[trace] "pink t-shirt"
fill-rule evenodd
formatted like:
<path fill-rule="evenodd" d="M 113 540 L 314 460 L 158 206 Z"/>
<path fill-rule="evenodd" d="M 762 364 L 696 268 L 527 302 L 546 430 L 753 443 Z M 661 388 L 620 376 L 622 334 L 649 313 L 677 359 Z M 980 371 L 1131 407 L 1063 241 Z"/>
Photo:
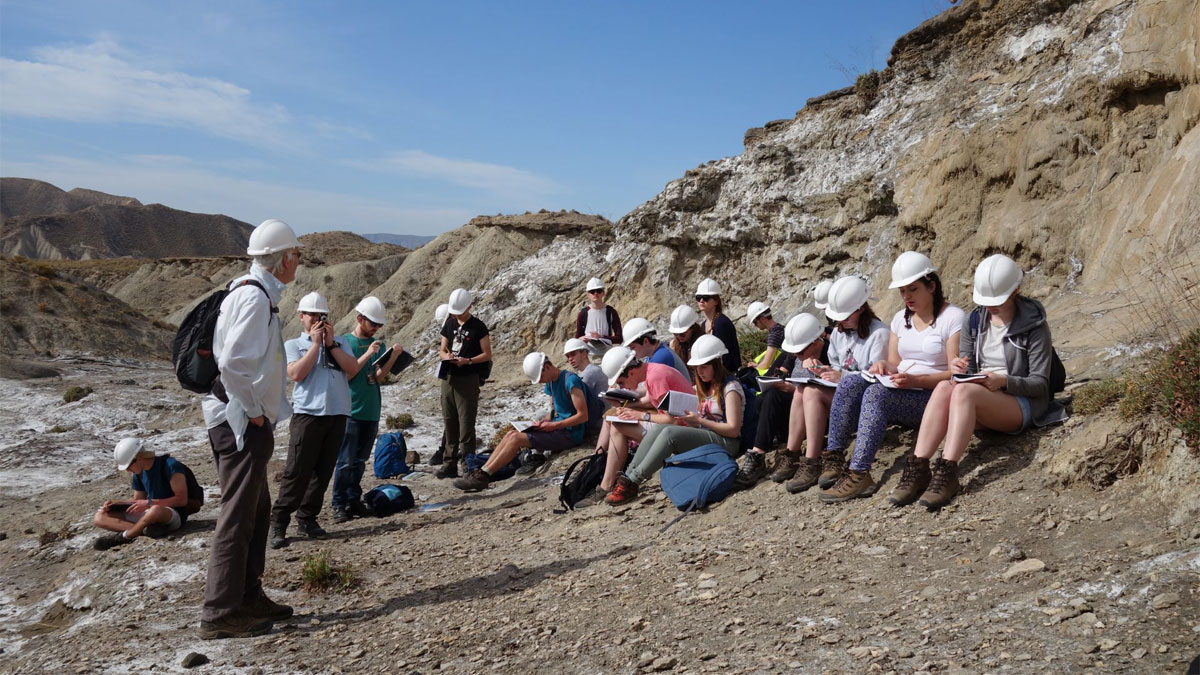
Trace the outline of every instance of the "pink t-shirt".
<path fill-rule="evenodd" d="M 688 393 L 695 393 L 692 384 L 677 370 L 671 366 L 651 362 L 647 362 L 647 367 L 645 385 L 651 401 L 658 403 L 669 391 L 676 391 Z"/>

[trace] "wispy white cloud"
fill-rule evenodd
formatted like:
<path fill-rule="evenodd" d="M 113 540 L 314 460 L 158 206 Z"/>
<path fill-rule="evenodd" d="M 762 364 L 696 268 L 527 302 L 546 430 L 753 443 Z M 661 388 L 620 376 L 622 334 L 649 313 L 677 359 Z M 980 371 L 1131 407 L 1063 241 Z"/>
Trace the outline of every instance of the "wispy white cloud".
<path fill-rule="evenodd" d="M 407 150 L 397 152 L 377 160 L 345 160 L 344 165 L 370 170 L 380 171 L 444 181 L 457 185 L 486 191 L 519 199 L 537 198 L 560 191 L 560 186 L 552 180 L 528 171 L 507 166 L 476 161 L 452 159 L 438 156 L 419 150 Z"/>
<path fill-rule="evenodd" d="M 130 122 L 197 129 L 215 136 L 229 138 L 260 146 L 284 146 L 290 144 L 286 129 L 291 117 L 282 105 L 253 100 L 251 91 L 230 82 L 173 71 L 158 71 L 140 67 L 111 39 L 102 39 L 85 46 L 43 47 L 33 50 L 35 60 L 0 59 L 0 88 L 3 92 L 2 111 L 11 115 L 85 122 L 119 123 Z"/>
<path fill-rule="evenodd" d="M 184 157 L 143 155 L 117 158 L 104 162 L 66 157 L 43 157 L 32 161 L 4 162 L 5 175 L 29 177 L 50 182 L 65 190 L 80 187 L 136 197 L 144 203 L 159 202 L 174 208 L 205 213 L 223 213 L 254 224 L 271 217 L 282 218 L 302 232 L 341 230 L 419 234 L 436 234 L 459 226 L 478 213 L 466 209 L 401 205 L 363 196 L 222 175 L 219 170 Z"/>
<path fill-rule="evenodd" d="M 9 115 L 80 122 L 150 124 L 174 128 L 187 128 L 261 147 L 298 149 L 304 147 L 306 138 L 313 133 L 328 139 L 353 138 L 371 140 L 371 132 L 348 122 L 301 116 L 297 121 L 282 104 L 256 99 L 251 91 L 232 82 L 175 71 L 152 69 L 139 65 L 139 58 L 108 37 L 84 46 L 37 47 L 31 60 L 0 58 L 0 110 Z"/>

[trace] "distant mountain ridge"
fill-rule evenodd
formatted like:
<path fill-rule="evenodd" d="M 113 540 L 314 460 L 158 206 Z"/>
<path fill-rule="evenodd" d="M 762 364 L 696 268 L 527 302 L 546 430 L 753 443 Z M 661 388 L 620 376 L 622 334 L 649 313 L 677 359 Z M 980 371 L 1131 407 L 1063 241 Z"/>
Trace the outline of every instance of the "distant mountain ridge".
<path fill-rule="evenodd" d="M 373 233 L 360 235 L 369 241 L 376 243 L 385 243 L 399 245 L 411 249 L 415 249 L 431 241 L 437 237 L 429 236 L 402 234 L 380 233 Z"/>
<path fill-rule="evenodd" d="M 0 177 L 0 212 L 3 216 L 3 231 L 0 235 L 0 254 L 43 259 L 83 259 L 125 257 L 148 258 L 244 255 L 252 226 L 227 216 L 191 213 L 156 204 L 144 205 L 137 199 L 77 188 L 68 192 L 46 182 L 31 179 Z"/>

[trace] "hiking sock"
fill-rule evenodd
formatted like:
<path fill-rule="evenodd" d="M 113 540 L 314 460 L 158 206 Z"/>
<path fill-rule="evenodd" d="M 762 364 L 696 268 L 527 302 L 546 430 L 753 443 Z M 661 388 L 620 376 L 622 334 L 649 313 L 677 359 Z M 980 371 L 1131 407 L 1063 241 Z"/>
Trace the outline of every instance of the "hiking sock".
<path fill-rule="evenodd" d="M 480 470 L 490 477 L 494 476 L 493 475 L 493 472 L 488 470 L 486 467 L 481 467 L 481 469 Z"/>

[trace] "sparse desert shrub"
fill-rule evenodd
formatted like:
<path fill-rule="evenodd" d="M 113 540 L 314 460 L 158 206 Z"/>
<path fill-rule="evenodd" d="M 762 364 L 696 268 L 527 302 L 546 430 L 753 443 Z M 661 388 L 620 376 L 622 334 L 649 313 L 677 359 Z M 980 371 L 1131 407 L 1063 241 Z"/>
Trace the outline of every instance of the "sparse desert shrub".
<path fill-rule="evenodd" d="M 31 266 L 31 270 L 39 276 L 46 279 L 52 279 L 57 277 L 57 272 L 52 266 L 40 263 Z"/>
<path fill-rule="evenodd" d="M 1124 393 L 1124 381 L 1115 378 L 1085 384 L 1074 393 L 1073 412 L 1077 414 L 1090 415 L 1100 412 L 1110 405 L 1120 400 Z"/>
<path fill-rule="evenodd" d="M 303 557 L 301 575 L 304 589 L 311 593 L 323 593 L 330 592 L 341 593 L 353 590 L 362 584 L 362 580 L 349 565 L 334 562 L 327 551 L 320 551 Z"/>
<path fill-rule="evenodd" d="M 854 89 L 855 93 L 858 97 L 865 105 L 869 106 L 874 103 L 878 96 L 881 83 L 881 76 L 879 71 L 872 69 L 858 75 L 855 82 Z"/>
<path fill-rule="evenodd" d="M 93 389 L 89 386 L 74 386 L 66 391 L 63 396 L 63 401 L 66 403 L 71 403 L 80 400 L 93 393 Z"/>
<path fill-rule="evenodd" d="M 41 313 L 54 313 L 50 309 L 48 303 L 44 302 L 39 302 L 37 307 L 37 311 Z"/>
<path fill-rule="evenodd" d="M 67 428 L 57 424 L 46 431 L 52 434 L 68 432 Z"/>
<path fill-rule="evenodd" d="M 411 414 L 407 413 L 401 413 L 397 415 L 388 415 L 386 418 L 386 424 L 388 429 L 406 429 L 414 425 L 415 422 Z"/>
<path fill-rule="evenodd" d="M 486 451 L 490 452 L 497 448 L 505 436 L 510 430 L 514 430 L 511 424 L 505 423 L 500 425 L 496 432 L 493 434 L 488 443 Z"/>
<path fill-rule="evenodd" d="M 1080 388 L 1075 394 L 1074 411 L 1079 414 L 1094 414 L 1116 403 L 1116 411 L 1123 420 L 1136 421 L 1150 414 L 1157 414 L 1179 428 L 1193 454 L 1200 455 L 1200 329 L 1195 329 L 1181 341 L 1150 363 L 1149 367 L 1121 378 L 1092 383 Z"/>
<path fill-rule="evenodd" d="M 759 354 L 763 353 L 766 349 L 767 332 L 754 329 L 745 329 L 738 332 L 738 340 L 739 348 L 743 361 L 747 361 L 757 358 Z"/>
<path fill-rule="evenodd" d="M 168 331 L 176 331 L 178 327 L 165 321 L 159 319 L 155 319 L 152 321 L 152 325 L 160 329 Z"/>

